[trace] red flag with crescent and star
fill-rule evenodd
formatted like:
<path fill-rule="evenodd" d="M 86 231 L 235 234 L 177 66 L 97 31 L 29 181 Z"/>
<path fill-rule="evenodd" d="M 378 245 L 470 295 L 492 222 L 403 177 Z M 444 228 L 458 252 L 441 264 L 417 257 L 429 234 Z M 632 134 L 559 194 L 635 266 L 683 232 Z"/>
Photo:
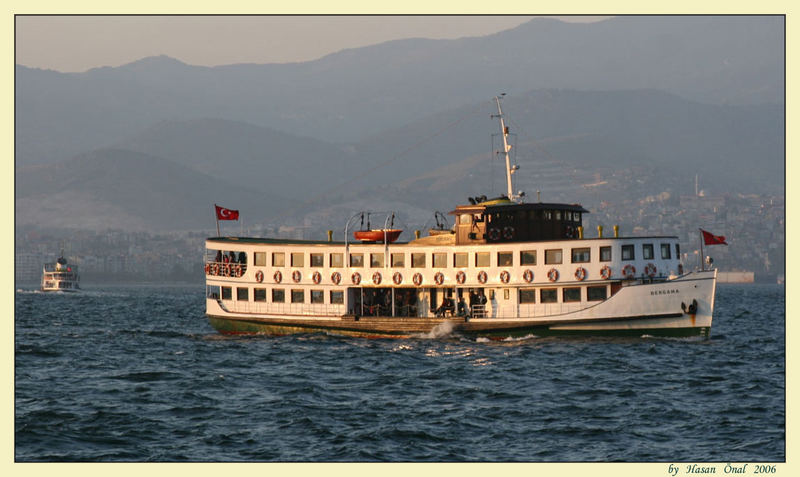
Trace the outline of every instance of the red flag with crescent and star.
<path fill-rule="evenodd" d="M 225 208 L 219 206 L 215 204 L 216 211 L 216 215 L 218 220 L 239 220 L 239 211 Z"/>
<path fill-rule="evenodd" d="M 728 245 L 725 240 L 725 236 L 718 236 L 704 230 L 700 229 L 701 233 L 702 233 L 705 245 L 714 245 L 721 244 Z"/>

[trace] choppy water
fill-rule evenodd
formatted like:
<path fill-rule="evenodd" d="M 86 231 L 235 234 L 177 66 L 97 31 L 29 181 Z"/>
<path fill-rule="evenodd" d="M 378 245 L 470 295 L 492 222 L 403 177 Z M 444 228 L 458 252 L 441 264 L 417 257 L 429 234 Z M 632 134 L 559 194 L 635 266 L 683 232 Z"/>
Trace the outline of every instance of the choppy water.
<path fill-rule="evenodd" d="M 454 336 L 400 340 L 369 340 L 318 335 L 226 338 L 214 332 L 204 317 L 203 286 L 192 287 L 90 288 L 76 295 L 17 290 L 15 304 L 15 457 L 17 461 L 405 461 L 578 462 L 785 461 L 785 293 L 783 287 L 764 285 L 718 285 L 714 323 L 709 341 L 670 339 L 531 338 L 506 342 L 477 342 Z"/>

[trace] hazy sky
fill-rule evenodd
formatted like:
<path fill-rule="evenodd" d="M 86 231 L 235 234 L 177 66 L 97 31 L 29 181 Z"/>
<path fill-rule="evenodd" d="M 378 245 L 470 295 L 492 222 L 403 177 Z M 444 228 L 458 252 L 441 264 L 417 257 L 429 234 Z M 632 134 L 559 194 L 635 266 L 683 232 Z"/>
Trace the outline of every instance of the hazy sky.
<path fill-rule="evenodd" d="M 144 57 L 165 54 L 189 64 L 209 66 L 240 63 L 277 63 L 312 60 L 343 49 L 363 46 L 396 39 L 418 37 L 439 39 L 486 35 L 514 27 L 533 18 L 528 16 L 214 16 L 17 16 L 15 20 L 16 64 L 68 72 L 81 72 L 97 66 L 119 66 Z M 555 17 L 567 21 L 594 21 L 608 17 Z"/>

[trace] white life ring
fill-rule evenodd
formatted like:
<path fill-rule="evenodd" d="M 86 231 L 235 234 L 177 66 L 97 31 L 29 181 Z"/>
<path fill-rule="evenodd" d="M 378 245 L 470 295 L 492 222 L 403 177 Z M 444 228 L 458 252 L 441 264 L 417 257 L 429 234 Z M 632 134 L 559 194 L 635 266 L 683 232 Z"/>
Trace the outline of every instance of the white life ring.
<path fill-rule="evenodd" d="M 416 286 L 420 286 L 423 280 L 423 277 L 421 273 L 415 273 L 413 276 L 412 280 L 413 282 Z"/>
<path fill-rule="evenodd" d="M 586 269 L 582 267 L 578 267 L 575 272 L 575 278 L 579 281 L 583 281 L 586 277 L 587 273 Z"/>
<path fill-rule="evenodd" d="M 495 241 L 499 239 L 500 235 L 500 231 L 496 228 L 490 228 L 488 232 L 488 238 L 493 241 Z"/>
<path fill-rule="evenodd" d="M 611 276 L 611 272 L 612 272 L 611 268 L 607 265 L 606 265 L 601 268 L 600 273 L 601 278 L 608 280 Z"/>
<path fill-rule="evenodd" d="M 354 272 L 351 277 L 351 280 L 354 285 L 356 285 L 360 284 L 361 280 L 361 276 L 359 272 Z"/>
<path fill-rule="evenodd" d="M 523 278 L 527 283 L 531 283 L 533 280 L 534 276 L 533 272 L 529 269 L 526 269 L 524 273 L 523 274 Z"/>
<path fill-rule="evenodd" d="M 480 271 L 477 276 L 478 280 L 481 284 L 485 284 L 487 280 L 488 277 L 486 272 L 484 271 Z"/>
<path fill-rule="evenodd" d="M 292 278 L 295 283 L 299 283 L 300 282 L 302 278 L 302 274 L 299 270 L 295 270 L 292 274 Z"/>
<path fill-rule="evenodd" d="M 442 284 L 444 281 L 444 274 L 441 272 L 437 272 L 434 277 L 434 280 L 437 285 L 442 285 Z"/>
<path fill-rule="evenodd" d="M 505 284 L 509 282 L 510 278 L 510 274 L 509 272 L 504 270 L 500 274 L 500 278 L 501 282 Z"/>
<path fill-rule="evenodd" d="M 503 237 L 506 239 L 511 239 L 514 237 L 515 231 L 513 227 L 511 226 L 507 226 L 503 228 Z"/>
<path fill-rule="evenodd" d="M 282 275 L 280 271 L 276 271 L 273 276 L 274 281 L 277 283 L 281 283 L 282 279 Z"/>
<path fill-rule="evenodd" d="M 333 272 L 331 275 L 331 280 L 334 284 L 338 285 L 340 283 L 341 279 L 341 274 L 338 272 Z"/>
<path fill-rule="evenodd" d="M 260 283 L 263 281 L 263 276 L 264 278 L 263 272 L 259 270 L 256 274 L 255 277 L 257 282 Z"/>
<path fill-rule="evenodd" d="M 372 278 L 372 280 L 375 285 L 379 285 L 381 283 L 382 279 L 381 273 L 376 271 L 373 275 Z"/>
<path fill-rule="evenodd" d="M 402 283 L 403 279 L 403 277 L 401 273 L 399 272 L 395 272 L 393 275 L 393 281 L 396 285 L 400 285 Z"/>
<path fill-rule="evenodd" d="M 314 283 L 315 284 L 319 284 L 321 281 L 322 277 L 320 272 L 316 271 L 315 271 L 312 276 L 312 280 Z"/>
<path fill-rule="evenodd" d="M 548 276 L 549 281 L 554 282 L 558 280 L 559 276 L 559 272 L 555 268 L 551 268 L 547 273 L 547 278 Z"/>
<path fill-rule="evenodd" d="M 456 280 L 458 284 L 462 284 L 465 282 L 466 278 L 466 273 L 463 271 L 459 271 L 456 275 Z"/>
<path fill-rule="evenodd" d="M 652 278 L 656 275 L 657 271 L 657 270 L 656 266 L 652 263 L 648 263 L 645 267 L 644 271 L 647 276 Z"/>
<path fill-rule="evenodd" d="M 623 274 L 626 278 L 630 279 L 635 277 L 636 273 L 636 269 L 633 265 L 629 264 L 624 266 L 623 269 Z"/>

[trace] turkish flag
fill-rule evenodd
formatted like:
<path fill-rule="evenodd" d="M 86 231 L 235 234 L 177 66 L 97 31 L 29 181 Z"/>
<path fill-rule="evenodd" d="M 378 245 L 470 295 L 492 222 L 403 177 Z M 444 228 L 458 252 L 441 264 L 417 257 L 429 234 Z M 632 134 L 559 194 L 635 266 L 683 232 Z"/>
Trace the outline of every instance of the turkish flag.
<path fill-rule="evenodd" d="M 239 216 L 239 210 L 233 210 L 222 207 L 215 204 L 216 211 L 216 215 L 218 220 L 238 220 Z"/>
<path fill-rule="evenodd" d="M 714 235 L 704 230 L 700 229 L 703 236 L 705 246 L 706 245 L 714 245 L 721 244 L 728 245 L 725 240 L 725 236 L 720 236 Z"/>

